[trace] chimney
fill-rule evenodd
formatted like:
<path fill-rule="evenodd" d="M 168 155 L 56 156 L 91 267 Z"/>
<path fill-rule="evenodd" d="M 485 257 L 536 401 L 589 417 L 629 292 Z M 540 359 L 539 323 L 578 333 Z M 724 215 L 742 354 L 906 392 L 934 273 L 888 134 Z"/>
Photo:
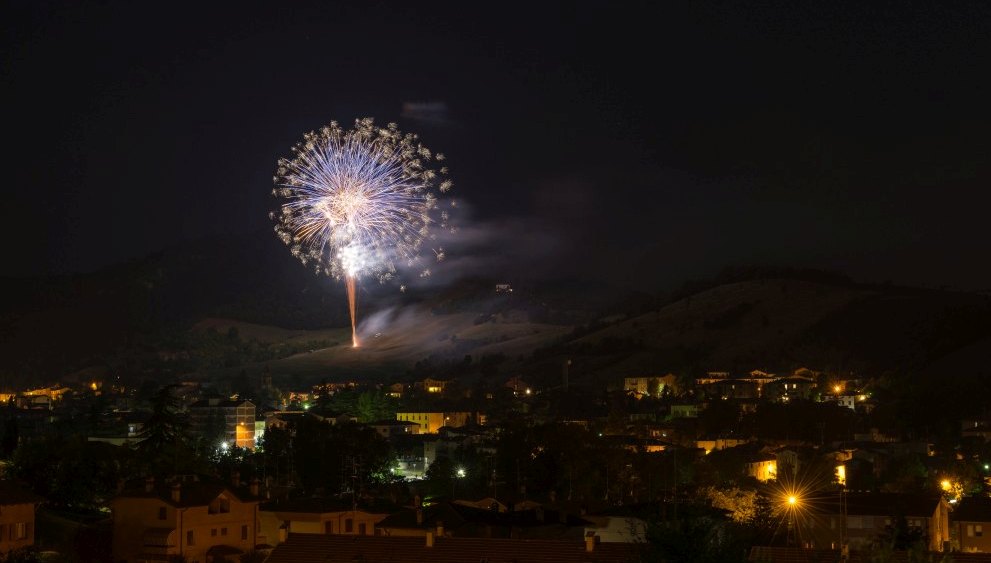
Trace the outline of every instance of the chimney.
<path fill-rule="evenodd" d="M 172 484 L 171 489 L 171 497 L 172 501 L 177 503 L 180 502 L 181 496 L 181 486 L 179 482 L 177 482 Z"/>
<path fill-rule="evenodd" d="M 427 548 L 432 548 L 434 545 L 434 535 L 432 531 L 427 531 L 426 534 L 426 544 L 425 544 Z"/>
<path fill-rule="evenodd" d="M 250 494 L 258 498 L 260 490 L 260 480 L 256 478 L 253 478 L 250 484 Z"/>
<path fill-rule="evenodd" d="M 588 531 L 585 535 L 585 550 L 589 553 L 594 552 L 595 548 L 595 544 L 597 543 L 597 538 L 594 531 Z"/>
<path fill-rule="evenodd" d="M 145 483 L 145 492 L 149 493 L 153 491 L 154 489 L 154 485 L 155 481 L 154 477 L 150 476 L 146 478 Z"/>
<path fill-rule="evenodd" d="M 444 526 L 443 521 L 439 520 L 436 523 L 436 536 L 439 538 L 444 536 Z"/>
<path fill-rule="evenodd" d="M 423 523 L 423 512 L 422 508 L 418 507 L 416 509 L 416 517 L 417 525 L 422 525 Z"/>
<path fill-rule="evenodd" d="M 232 486 L 236 487 L 240 486 L 240 472 L 236 470 L 234 470 L 231 474 L 231 482 Z"/>

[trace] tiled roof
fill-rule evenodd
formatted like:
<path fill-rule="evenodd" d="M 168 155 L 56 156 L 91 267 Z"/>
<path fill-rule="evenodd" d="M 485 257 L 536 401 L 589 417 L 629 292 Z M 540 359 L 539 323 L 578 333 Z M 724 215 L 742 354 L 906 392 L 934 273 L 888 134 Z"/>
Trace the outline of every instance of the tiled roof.
<path fill-rule="evenodd" d="M 951 515 L 951 519 L 955 521 L 978 522 L 991 522 L 991 498 L 983 497 L 966 497 L 955 507 Z"/>
<path fill-rule="evenodd" d="M 550 563 L 629 563 L 637 560 L 641 546 L 627 543 L 597 543 L 592 552 L 587 552 L 585 541 L 526 540 L 479 538 L 435 538 L 433 547 L 427 547 L 424 537 L 354 536 L 306 534 L 290 534 L 287 542 L 277 547 L 266 563 L 358 563 L 427 563 L 464 562 L 511 563 L 515 562 Z"/>
<path fill-rule="evenodd" d="M 909 517 L 932 517 L 940 501 L 940 495 L 889 493 L 846 493 L 846 511 L 848 515 L 882 516 L 899 515 Z M 835 494 L 817 503 L 824 513 L 839 513 L 839 495 Z"/>
<path fill-rule="evenodd" d="M 171 505 L 178 507 L 207 506 L 221 494 L 225 492 L 242 502 L 258 502 L 258 498 L 251 495 L 247 489 L 242 487 L 233 488 L 221 483 L 187 481 L 180 484 L 180 502 L 172 501 L 171 494 L 172 489 L 171 483 L 161 484 L 156 484 L 152 491 L 148 492 L 143 488 L 136 488 L 124 491 L 114 499 L 135 498 L 156 498 Z"/>

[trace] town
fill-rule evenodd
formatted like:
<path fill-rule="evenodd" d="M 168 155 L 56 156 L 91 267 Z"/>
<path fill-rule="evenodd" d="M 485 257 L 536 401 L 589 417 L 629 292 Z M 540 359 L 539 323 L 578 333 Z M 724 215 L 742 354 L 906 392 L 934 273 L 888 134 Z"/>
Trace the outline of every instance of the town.
<path fill-rule="evenodd" d="M 71 552 L 80 561 L 318 561 L 332 551 L 345 560 L 400 549 L 413 561 L 443 553 L 479 552 L 482 559 L 527 558 L 535 550 L 553 552 L 555 560 L 650 561 L 652 550 L 713 556 L 777 560 L 793 550 L 863 557 L 880 549 L 966 554 L 991 552 L 984 528 L 991 525 L 990 419 L 969 417 L 957 420 L 954 432 L 922 435 L 890 425 L 891 389 L 883 378 L 843 376 L 801 367 L 788 374 L 708 372 L 696 378 L 672 373 L 617 378 L 598 390 L 569 381 L 570 362 L 564 362 L 559 380 L 539 387 L 516 375 L 470 380 L 447 376 L 381 382 L 325 381 L 305 389 L 277 389 L 272 373 L 222 386 L 190 381 L 130 388 L 112 380 L 73 381 L 3 394 L 3 467 L 0 550 L 12 561 L 28 553 L 54 560 Z"/>

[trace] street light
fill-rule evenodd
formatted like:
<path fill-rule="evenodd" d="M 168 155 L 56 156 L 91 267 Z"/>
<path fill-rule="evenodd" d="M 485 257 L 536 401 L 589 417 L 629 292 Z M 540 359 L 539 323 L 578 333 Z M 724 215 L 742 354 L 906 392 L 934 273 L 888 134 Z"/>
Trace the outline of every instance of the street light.
<path fill-rule="evenodd" d="M 791 547 L 793 534 L 797 534 L 795 527 L 795 515 L 800 503 L 800 499 L 795 491 L 787 494 L 785 499 L 786 505 L 786 509 L 788 513 L 788 523 L 786 535 L 786 544 Z"/>
<path fill-rule="evenodd" d="M 455 472 L 456 479 L 452 479 L 452 501 L 454 500 L 455 492 L 455 487 L 458 480 L 463 479 L 466 475 L 466 470 L 462 467 L 458 467 Z"/>

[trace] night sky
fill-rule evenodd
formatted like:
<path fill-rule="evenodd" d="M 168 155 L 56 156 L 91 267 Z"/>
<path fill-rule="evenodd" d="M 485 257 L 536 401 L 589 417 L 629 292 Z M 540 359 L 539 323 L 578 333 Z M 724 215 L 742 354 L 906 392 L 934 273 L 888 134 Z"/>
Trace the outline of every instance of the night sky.
<path fill-rule="evenodd" d="M 991 289 L 991 235 L 988 218 L 991 137 L 991 8 L 987 3 L 890 2 L 742 3 L 543 5 L 539 3 L 270 3 L 52 3 L 30 0 L 4 2 L 2 56 L 4 204 L 2 208 L 2 276 L 89 271 L 198 238 L 268 230 L 274 164 L 303 133 L 334 119 L 346 124 L 365 115 L 418 132 L 430 148 L 447 153 L 457 195 L 471 211 L 469 236 L 498 245 L 522 273 L 606 280 L 645 288 L 668 286 L 735 264 L 770 264 L 834 269 L 860 280 Z M 403 114 L 404 102 L 433 102 L 447 109 L 436 114 Z"/>

